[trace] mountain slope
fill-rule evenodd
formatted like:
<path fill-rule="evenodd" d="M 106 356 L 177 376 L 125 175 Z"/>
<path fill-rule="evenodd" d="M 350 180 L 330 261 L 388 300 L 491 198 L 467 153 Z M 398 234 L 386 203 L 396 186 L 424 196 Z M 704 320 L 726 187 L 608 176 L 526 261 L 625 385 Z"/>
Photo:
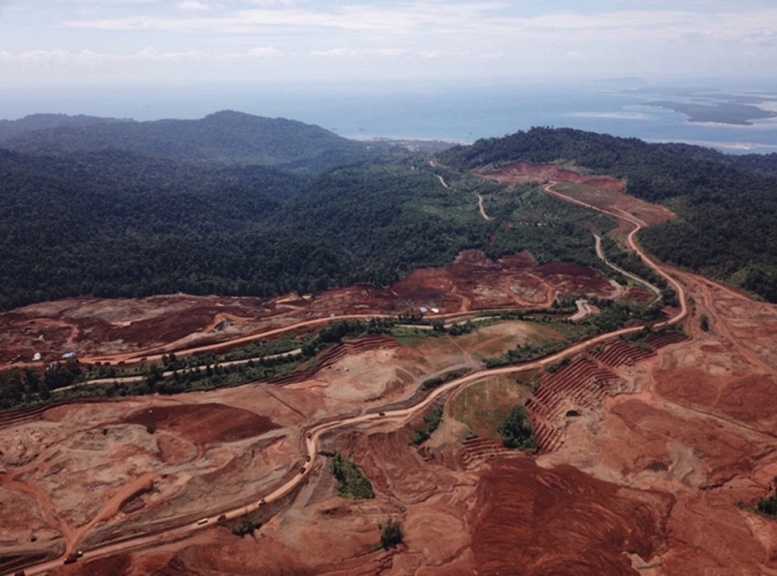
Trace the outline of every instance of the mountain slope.
<path fill-rule="evenodd" d="M 627 139 L 569 129 L 532 128 L 506 137 L 476 141 L 472 146 L 457 146 L 437 155 L 440 163 L 463 171 L 522 160 L 541 163 L 573 160 L 579 167 L 628 179 L 627 192 L 646 201 L 666 203 L 680 218 L 645 229 L 639 235 L 644 247 L 666 262 L 685 267 L 741 286 L 777 303 L 777 229 L 773 224 L 777 219 L 777 177 L 771 175 L 775 158 L 749 156 L 741 160 L 698 147 L 679 144 L 649 144 L 633 138 Z"/>
<path fill-rule="evenodd" d="M 75 151 L 89 151 L 117 149 L 179 159 L 198 161 L 213 161 L 231 164 L 254 164 L 279 166 L 297 170 L 317 172 L 362 159 L 365 153 L 365 145 L 343 138 L 319 127 L 292 120 L 265 118 L 232 111 L 222 111 L 198 120 L 163 120 L 151 122 L 130 122 L 95 123 L 76 126 L 51 127 L 4 138 L 0 142 L 1 147 L 29 153 L 60 154 Z"/>
<path fill-rule="evenodd" d="M 31 132 L 53 128 L 78 128 L 98 124 L 128 122 L 125 120 L 87 116 L 83 115 L 71 116 L 63 114 L 33 114 L 17 120 L 12 121 L 6 120 L 0 120 L 0 141 L 23 134 Z"/>

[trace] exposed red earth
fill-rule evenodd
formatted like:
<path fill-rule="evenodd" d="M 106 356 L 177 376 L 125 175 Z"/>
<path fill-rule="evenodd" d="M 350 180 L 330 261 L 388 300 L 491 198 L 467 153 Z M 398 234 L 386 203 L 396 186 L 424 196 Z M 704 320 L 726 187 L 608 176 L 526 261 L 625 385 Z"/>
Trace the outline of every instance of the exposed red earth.
<path fill-rule="evenodd" d="M 169 352 L 179 353 L 194 349 L 201 351 L 220 349 L 251 341 L 261 334 L 313 330 L 330 321 L 330 317 L 364 317 L 385 313 L 418 312 L 422 306 L 428 309 L 427 315 L 446 315 L 488 309 L 549 306 L 558 292 L 586 293 L 611 298 L 617 290 L 598 272 L 575 264 L 552 263 L 538 266 L 527 253 L 507 257 L 496 263 L 479 251 L 464 251 L 449 267 L 415 270 L 409 276 L 387 289 L 361 284 L 302 297 L 295 294 L 273 299 L 176 296 L 158 296 L 140 300 L 81 298 L 32 305 L 0 315 L 0 362 L 30 363 L 36 353 L 41 353 L 43 362 L 56 360 L 68 352 L 77 352 L 83 362 L 137 363 L 143 359 L 152 361 Z"/>
<path fill-rule="evenodd" d="M 56 559 L 47 573 L 140 575 L 301 574 L 353 575 L 640 574 L 777 574 L 777 522 L 740 509 L 770 492 L 777 472 L 777 347 L 777 308 L 698 276 L 661 266 L 690 307 L 669 312 L 683 322 L 685 335 L 669 332 L 636 344 L 605 338 L 571 348 L 569 364 L 549 372 L 565 353 L 533 364 L 479 372 L 479 359 L 531 341 L 558 337 L 535 324 L 513 321 L 485 326 L 468 335 L 403 341 L 390 346 L 354 346 L 309 377 L 283 385 L 259 384 L 167 397 L 150 396 L 107 403 L 77 403 L 53 408 L 0 430 L 1 556 L 27 557 L 32 565 L 36 554 Z M 471 310 L 509 301 L 510 276 L 531 270 L 544 296 L 571 283 L 594 286 L 596 276 L 579 269 L 534 266 L 525 255 L 496 264 L 470 252 L 445 269 L 417 272 L 415 280 L 391 287 L 398 295 L 418 294 L 417 306 L 442 293 L 440 314 Z M 291 298 L 261 304 L 274 313 L 257 321 L 246 311 L 256 302 L 227 299 L 190 299 L 191 305 L 209 304 L 195 335 L 156 336 L 130 352 L 139 355 L 166 346 L 200 344 L 220 312 L 248 319 L 220 340 L 328 316 L 327 301 L 340 316 L 376 294 L 360 285 L 311 299 Z M 541 443 L 538 456 L 516 455 L 499 446 L 488 415 L 526 400 Z M 373 484 L 376 499 L 356 501 L 338 497 L 325 454 L 338 451 L 356 463 Z M 602 187 L 620 196 L 600 208 L 616 214 L 632 242 L 646 208 L 629 209 L 629 198 L 612 183 Z M 437 389 L 420 411 L 407 404 L 423 379 L 465 366 L 474 371 Z M 215 520 L 221 512 L 248 510 L 265 524 L 251 537 L 238 538 Z M 402 522 L 405 543 L 392 550 L 370 551 L 388 517 Z M 437 404 L 446 410 L 441 427 L 419 448 L 408 443 L 426 415 Z M 72 300 L 57 317 L 60 342 L 72 337 L 80 317 Z M 94 342 L 91 354 L 128 353 L 116 339 Z M 287 484 L 294 489 L 263 507 L 256 502 Z M 74 564 L 62 565 L 64 549 L 86 551 Z M 134 314 L 153 314 L 151 299 L 137 302 Z M 30 321 L 23 308 L 8 330 Z M 572 199 L 596 206 L 585 191 Z M 131 320 L 120 302 L 118 323 Z M 115 540 L 155 532 L 148 540 Z M 709 319 L 709 332 L 699 327 L 702 314 Z M 183 311 L 162 316 L 172 323 Z M 468 429 L 476 429 L 480 437 L 469 440 Z"/>

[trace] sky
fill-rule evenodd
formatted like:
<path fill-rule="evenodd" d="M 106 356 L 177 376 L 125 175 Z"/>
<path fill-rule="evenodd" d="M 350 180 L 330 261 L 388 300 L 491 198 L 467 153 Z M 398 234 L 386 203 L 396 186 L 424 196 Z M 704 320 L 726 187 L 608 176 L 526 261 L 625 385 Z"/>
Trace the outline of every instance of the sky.
<path fill-rule="evenodd" d="M 631 77 L 685 81 L 700 78 L 772 80 L 777 72 L 777 3 L 772 0 L 585 0 L 440 0 L 409 1 L 347 0 L 342 2 L 311 0 L 0 0 L 0 83 L 5 90 L 31 86 L 116 85 L 139 83 L 163 86 L 185 85 L 189 83 L 250 84 L 446 81 L 469 83 L 499 79 L 585 79 Z"/>

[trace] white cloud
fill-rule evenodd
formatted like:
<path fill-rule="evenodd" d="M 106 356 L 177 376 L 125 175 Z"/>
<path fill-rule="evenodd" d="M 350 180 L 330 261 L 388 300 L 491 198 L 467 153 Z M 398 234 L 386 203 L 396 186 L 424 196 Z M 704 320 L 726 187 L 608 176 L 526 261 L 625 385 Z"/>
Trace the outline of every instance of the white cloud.
<path fill-rule="evenodd" d="M 409 51 L 401 49 L 380 49 L 358 50 L 342 48 L 327 50 L 315 50 L 310 53 L 312 57 L 335 58 L 362 58 L 375 56 L 382 57 L 396 57 L 406 55 Z"/>
<path fill-rule="evenodd" d="M 110 53 L 98 53 L 88 50 L 77 52 L 71 52 L 59 49 L 48 51 L 28 51 L 17 53 L 11 53 L 7 51 L 0 51 L 0 63 L 25 65 L 42 64 L 58 64 L 87 65 L 94 66 L 108 63 L 151 62 L 213 62 L 246 59 L 264 58 L 279 54 L 278 50 L 272 46 L 254 48 L 242 53 L 231 53 L 216 55 L 194 50 L 185 52 L 161 52 L 152 47 L 147 47 L 137 52 L 128 54 Z"/>
<path fill-rule="evenodd" d="M 247 56 L 252 58 L 261 57 L 266 57 L 274 55 L 278 53 L 278 50 L 273 46 L 268 46 L 262 47 L 253 48 L 248 51 Z"/>
<path fill-rule="evenodd" d="M 587 118 L 609 119 L 624 120 L 648 120 L 652 117 L 645 114 L 633 112 L 577 112 L 566 114 L 570 117 Z"/>
<path fill-rule="evenodd" d="M 197 0 L 184 0 L 178 3 L 178 8 L 183 11 L 208 11 L 212 8 L 209 5 L 204 3 Z"/>
<path fill-rule="evenodd" d="M 30 26 L 36 18 L 19 16 L 16 29 L 5 22 L 0 47 L 10 55 L 39 51 L 52 53 L 57 49 L 67 52 L 74 63 L 82 50 L 110 45 L 114 56 L 139 53 L 145 45 L 155 45 L 161 54 L 213 62 L 223 58 L 284 59 L 287 68 L 275 70 L 279 75 L 303 77 L 324 70 L 331 78 L 355 78 L 363 72 L 391 75 L 413 74 L 412 69 L 455 77 L 521 74 L 556 75 L 638 75 L 713 76 L 727 73 L 771 76 L 777 68 L 777 7 L 770 2 L 738 1 L 736 7 L 723 0 L 593 0 L 589 3 L 452 0 L 350 0 L 342 2 L 316 0 L 99 0 L 39 0 L 25 7 L 47 25 Z M 380 58 L 386 69 L 350 66 L 348 61 L 371 62 Z M 53 16 L 45 16 L 41 6 L 54 4 Z M 431 67 L 427 61 L 435 60 L 439 66 Z"/>

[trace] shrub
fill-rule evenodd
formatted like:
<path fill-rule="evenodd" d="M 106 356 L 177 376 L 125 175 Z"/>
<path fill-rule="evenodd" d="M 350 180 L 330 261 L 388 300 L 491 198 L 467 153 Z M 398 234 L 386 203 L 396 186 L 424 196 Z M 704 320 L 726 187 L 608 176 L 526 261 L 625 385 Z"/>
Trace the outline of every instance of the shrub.
<path fill-rule="evenodd" d="M 390 518 L 382 528 L 381 535 L 381 544 L 384 549 L 394 548 L 395 547 L 403 542 L 403 535 L 400 523 Z"/>
<path fill-rule="evenodd" d="M 342 457 L 339 453 L 335 453 L 331 461 L 330 466 L 332 473 L 338 481 L 338 493 L 343 497 L 355 499 L 371 499 L 375 497 L 372 486 L 368 479 L 364 476 L 354 463 Z"/>

